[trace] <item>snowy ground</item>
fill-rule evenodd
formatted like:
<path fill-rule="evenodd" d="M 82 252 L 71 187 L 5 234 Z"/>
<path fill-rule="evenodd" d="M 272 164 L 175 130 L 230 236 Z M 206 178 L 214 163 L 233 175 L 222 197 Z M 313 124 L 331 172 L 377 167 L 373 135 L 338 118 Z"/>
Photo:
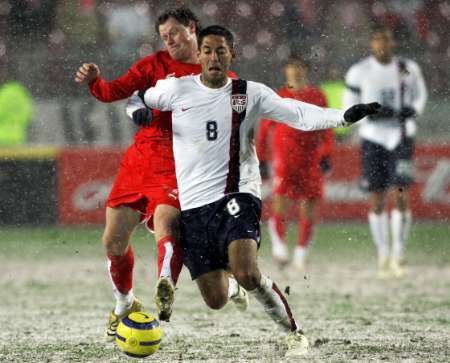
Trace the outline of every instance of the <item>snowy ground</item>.
<path fill-rule="evenodd" d="M 283 290 L 289 285 L 290 294 L 288 299 L 298 320 L 302 323 L 312 345 L 310 353 L 302 360 L 313 362 L 385 361 L 390 362 L 450 362 L 450 240 L 448 226 L 440 225 L 436 228 L 432 226 L 416 227 L 409 252 L 410 274 L 406 279 L 382 281 L 375 279 L 373 249 L 363 226 L 348 226 L 324 226 L 313 251 L 310 270 L 305 276 L 289 269 L 280 272 L 271 262 L 266 246 L 261 251 L 261 269 L 273 278 Z M 121 362 L 135 359 L 126 357 L 112 343 L 103 342 L 103 331 L 108 312 L 112 307 L 112 295 L 99 242 L 100 230 L 53 230 L 49 231 L 11 230 L 0 232 L 0 362 Z M 178 362 L 277 362 L 284 361 L 282 338 L 256 301 L 252 300 L 250 310 L 240 314 L 231 304 L 220 311 L 209 311 L 204 304 L 185 270 L 180 281 L 173 318 L 170 324 L 163 323 L 164 336 L 160 351 L 145 361 Z M 151 300 L 153 289 L 155 266 L 153 259 L 154 250 L 143 231 L 136 237 L 135 291 L 151 312 L 155 312 Z M 428 247 L 421 248 L 424 236 L 429 239 Z"/>

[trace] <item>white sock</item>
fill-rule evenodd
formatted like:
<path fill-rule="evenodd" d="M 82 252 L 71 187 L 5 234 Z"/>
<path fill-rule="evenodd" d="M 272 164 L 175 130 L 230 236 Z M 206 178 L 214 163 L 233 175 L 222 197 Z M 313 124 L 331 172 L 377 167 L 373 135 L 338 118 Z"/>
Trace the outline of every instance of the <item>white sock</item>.
<path fill-rule="evenodd" d="M 229 283 L 228 292 L 228 298 L 230 298 L 237 295 L 239 293 L 239 289 L 238 284 L 235 278 L 231 277 L 228 278 Z"/>
<path fill-rule="evenodd" d="M 272 252 L 274 256 L 281 257 L 288 257 L 288 251 L 287 244 L 281 237 L 278 233 L 277 231 L 275 222 L 273 218 L 268 219 L 268 229 L 270 237 L 272 244 Z"/>
<path fill-rule="evenodd" d="M 392 257 L 396 259 L 401 259 L 403 258 L 406 241 L 408 237 L 412 222 L 412 216 L 410 210 L 403 212 L 397 209 L 393 209 L 391 212 L 391 228 L 393 247 L 392 253 Z"/>
<path fill-rule="evenodd" d="M 115 314 L 119 316 L 123 315 L 131 306 L 134 300 L 134 294 L 132 288 L 127 294 L 123 294 L 118 291 L 118 290 L 114 288 L 114 293 L 116 300 L 116 305 L 114 311 Z"/>
<path fill-rule="evenodd" d="M 273 281 L 261 274 L 260 286 L 248 292 L 254 296 L 263 306 L 266 313 L 284 330 L 288 332 L 298 330 L 298 326 L 293 317 L 289 306 L 285 298 Z"/>
<path fill-rule="evenodd" d="M 386 212 L 382 212 L 381 214 L 377 214 L 370 212 L 368 216 L 369 224 L 372 236 L 374 242 L 377 247 L 379 259 L 386 259 L 389 254 L 389 228 L 388 217 Z"/>
<path fill-rule="evenodd" d="M 294 251 L 294 256 L 293 260 L 295 264 L 303 266 L 305 263 L 305 261 L 309 251 L 309 249 L 308 247 L 300 246 L 296 246 L 295 250 Z"/>

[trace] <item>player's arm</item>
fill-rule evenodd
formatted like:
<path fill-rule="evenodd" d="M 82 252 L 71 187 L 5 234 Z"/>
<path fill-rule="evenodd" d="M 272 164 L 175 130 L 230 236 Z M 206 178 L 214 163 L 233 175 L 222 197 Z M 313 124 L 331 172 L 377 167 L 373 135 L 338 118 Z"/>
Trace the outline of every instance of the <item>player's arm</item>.
<path fill-rule="evenodd" d="M 376 113 L 380 105 L 377 103 L 363 104 L 359 104 L 352 106 L 345 111 L 341 110 L 320 107 L 289 98 L 282 98 L 269 88 L 263 84 L 259 84 L 259 113 L 264 117 L 286 124 L 291 127 L 306 131 L 311 131 L 339 127 L 351 125 L 366 116 Z"/>
<path fill-rule="evenodd" d="M 100 69 L 95 63 L 85 63 L 81 66 L 76 74 L 75 81 L 79 83 L 88 85 L 92 95 L 102 102 L 111 102 L 127 98 L 131 96 L 135 90 L 144 90 L 149 86 L 150 82 L 149 77 L 152 73 L 151 63 L 145 58 L 135 64 L 123 75 L 112 81 L 107 81 L 101 77 Z"/>
<path fill-rule="evenodd" d="M 175 80 L 167 79 L 158 81 L 155 86 L 146 90 L 145 92 L 141 91 L 136 91 L 128 100 L 126 107 L 126 113 L 136 124 L 140 125 L 149 126 L 152 120 L 152 109 L 157 109 L 163 111 L 171 111 L 172 109 L 173 94 L 172 89 L 173 89 L 172 84 Z"/>
<path fill-rule="evenodd" d="M 346 108 L 350 107 L 361 102 L 361 93 L 359 69 L 356 65 L 350 68 L 345 77 L 345 88 L 343 96 L 343 107 Z"/>
<path fill-rule="evenodd" d="M 423 113 L 428 96 L 428 92 L 426 86 L 423 76 L 419 66 L 415 63 L 412 63 L 411 67 L 411 71 L 415 76 L 416 80 L 415 85 L 415 97 L 412 106 L 415 111 L 418 116 Z"/>

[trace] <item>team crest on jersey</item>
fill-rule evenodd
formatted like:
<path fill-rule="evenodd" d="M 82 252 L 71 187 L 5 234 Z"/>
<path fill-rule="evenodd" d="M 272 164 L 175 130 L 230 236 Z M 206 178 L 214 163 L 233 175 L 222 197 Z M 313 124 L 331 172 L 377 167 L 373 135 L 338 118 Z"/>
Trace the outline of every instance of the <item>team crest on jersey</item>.
<path fill-rule="evenodd" d="M 231 105 L 232 109 L 238 113 L 242 113 L 246 108 L 247 106 L 247 95 L 243 94 L 234 94 L 236 95 L 231 95 Z"/>

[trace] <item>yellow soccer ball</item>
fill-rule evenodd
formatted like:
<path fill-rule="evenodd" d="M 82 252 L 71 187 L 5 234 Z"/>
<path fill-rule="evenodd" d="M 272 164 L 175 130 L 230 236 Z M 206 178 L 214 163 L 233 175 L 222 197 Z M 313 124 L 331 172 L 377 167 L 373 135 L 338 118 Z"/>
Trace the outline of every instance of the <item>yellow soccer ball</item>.
<path fill-rule="evenodd" d="M 160 346 L 162 335 L 162 331 L 158 320 L 154 318 L 151 314 L 144 312 L 132 312 L 126 317 L 122 319 L 118 326 L 116 336 L 116 342 L 120 349 L 126 354 L 133 357 L 146 357 L 156 352 Z"/>

